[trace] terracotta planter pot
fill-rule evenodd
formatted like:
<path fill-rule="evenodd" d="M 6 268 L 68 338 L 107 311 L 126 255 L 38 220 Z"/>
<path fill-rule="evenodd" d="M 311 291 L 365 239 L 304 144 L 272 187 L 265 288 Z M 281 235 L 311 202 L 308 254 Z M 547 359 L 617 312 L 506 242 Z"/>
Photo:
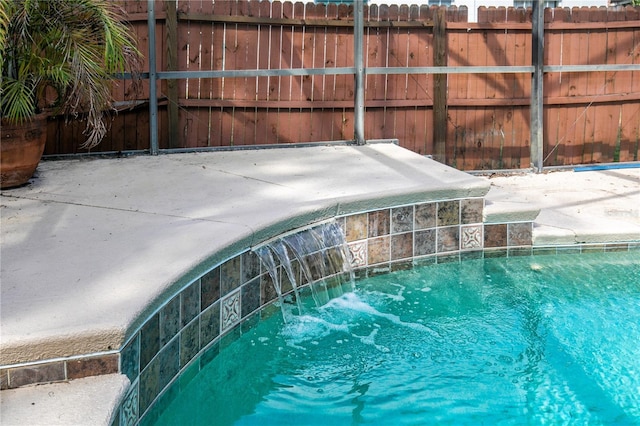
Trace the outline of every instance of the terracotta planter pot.
<path fill-rule="evenodd" d="M 41 114 L 34 117 L 31 121 L 18 125 L 2 120 L 0 131 L 0 188 L 5 189 L 25 184 L 32 176 L 35 171 L 43 153 L 46 141 L 46 126 L 47 114 Z"/>

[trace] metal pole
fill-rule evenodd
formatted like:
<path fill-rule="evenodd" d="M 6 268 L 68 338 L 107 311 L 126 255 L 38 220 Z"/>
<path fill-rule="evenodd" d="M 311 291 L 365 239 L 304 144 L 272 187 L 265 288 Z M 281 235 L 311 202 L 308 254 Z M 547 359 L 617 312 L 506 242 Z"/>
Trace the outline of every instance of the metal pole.
<path fill-rule="evenodd" d="M 364 6 L 364 0 L 354 0 L 354 55 L 355 77 L 355 94 L 354 117 L 354 134 L 355 140 L 358 145 L 364 145 L 366 142 L 364 135 L 364 115 L 365 111 L 364 102 L 365 97 L 364 92 L 364 77 L 363 40 L 364 26 L 363 22 Z"/>
<path fill-rule="evenodd" d="M 148 36 L 149 46 L 148 50 L 149 66 L 149 93 L 150 131 L 150 154 L 157 155 L 159 150 L 158 143 L 158 126 L 157 113 L 158 109 L 157 100 L 157 82 L 156 59 L 156 43 L 155 30 L 156 26 L 155 11 L 155 0 L 148 0 Z"/>
<path fill-rule="evenodd" d="M 543 170 L 543 92 L 544 30 L 544 8 L 542 0 L 536 0 L 533 2 L 532 25 L 532 64 L 535 70 L 532 74 L 531 97 L 531 158 L 532 166 L 537 174 Z"/>

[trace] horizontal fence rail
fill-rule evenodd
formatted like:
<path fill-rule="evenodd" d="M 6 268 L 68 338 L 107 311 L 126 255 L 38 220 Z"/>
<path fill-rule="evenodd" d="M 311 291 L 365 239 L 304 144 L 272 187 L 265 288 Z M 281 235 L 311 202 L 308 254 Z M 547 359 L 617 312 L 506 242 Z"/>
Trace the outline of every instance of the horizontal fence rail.
<path fill-rule="evenodd" d="M 343 67 L 341 68 L 329 68 L 268 69 L 234 70 L 206 71 L 162 71 L 156 73 L 158 79 L 216 78 L 231 77 L 297 76 L 314 75 L 352 75 L 356 72 L 354 67 Z M 494 66 L 490 67 L 476 66 L 468 66 L 466 67 L 369 67 L 365 69 L 366 73 L 372 75 L 417 74 L 496 74 L 519 73 L 533 73 L 534 66 Z M 544 72 L 593 72 L 616 71 L 640 71 L 640 65 L 603 65 L 547 65 L 543 67 Z M 149 79 L 149 73 L 141 73 L 137 76 L 144 79 Z M 132 78 L 131 75 L 122 75 L 122 78 Z"/>
<path fill-rule="evenodd" d="M 149 135 L 156 117 L 159 149 L 167 152 L 269 145 L 283 146 L 326 141 L 346 141 L 354 139 L 355 108 L 354 18 L 352 6 L 242 0 L 201 2 L 179 0 L 154 2 L 156 68 L 152 71 L 147 56 L 141 91 L 125 76 L 114 92 L 120 112 L 113 119 L 110 134 L 98 148 L 106 152 L 151 150 Z M 464 170 L 520 168 L 531 165 L 531 76 L 535 69 L 531 56 L 531 10 L 480 7 L 477 23 L 468 23 L 465 9 L 413 6 L 365 6 L 363 27 L 364 129 L 365 139 L 397 139 L 402 146 L 421 154 L 440 154 L 446 163 Z M 615 8 L 545 9 L 544 21 L 543 164 L 549 166 L 638 160 L 640 136 L 640 7 Z M 45 155 L 75 153 L 82 137 L 78 124 L 52 120 Z M 149 51 L 147 0 L 122 1 L 143 52 Z M 151 86 L 157 90 L 157 116 L 152 118 L 149 108 Z"/>

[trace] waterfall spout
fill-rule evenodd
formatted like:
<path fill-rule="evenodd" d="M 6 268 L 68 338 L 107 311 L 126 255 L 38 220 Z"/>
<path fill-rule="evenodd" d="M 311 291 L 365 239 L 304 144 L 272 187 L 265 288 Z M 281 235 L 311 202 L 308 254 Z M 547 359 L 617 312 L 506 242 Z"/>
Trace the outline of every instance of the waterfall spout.
<path fill-rule="evenodd" d="M 351 256 L 341 227 L 333 221 L 278 238 L 254 249 L 272 279 L 283 313 L 284 321 L 295 313 L 302 316 L 304 309 L 300 295 L 302 287 L 309 285 L 315 305 L 319 307 L 340 296 L 354 290 L 354 275 L 351 264 Z M 291 284 L 291 289 L 283 284 L 287 281 Z M 290 302 L 292 297 L 296 304 Z"/>

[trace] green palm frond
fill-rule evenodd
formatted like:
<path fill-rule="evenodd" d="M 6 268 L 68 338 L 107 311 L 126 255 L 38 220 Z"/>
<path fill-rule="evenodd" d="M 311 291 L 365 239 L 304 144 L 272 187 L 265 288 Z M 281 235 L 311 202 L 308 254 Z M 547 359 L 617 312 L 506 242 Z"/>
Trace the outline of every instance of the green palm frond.
<path fill-rule="evenodd" d="M 3 78 L 2 103 L 2 109 L 6 111 L 7 116 L 15 117 L 15 121 L 20 122 L 25 122 L 33 116 L 33 112 L 36 108 L 35 101 L 35 97 L 36 83 L 26 84 L 27 82 L 8 77 Z"/>

